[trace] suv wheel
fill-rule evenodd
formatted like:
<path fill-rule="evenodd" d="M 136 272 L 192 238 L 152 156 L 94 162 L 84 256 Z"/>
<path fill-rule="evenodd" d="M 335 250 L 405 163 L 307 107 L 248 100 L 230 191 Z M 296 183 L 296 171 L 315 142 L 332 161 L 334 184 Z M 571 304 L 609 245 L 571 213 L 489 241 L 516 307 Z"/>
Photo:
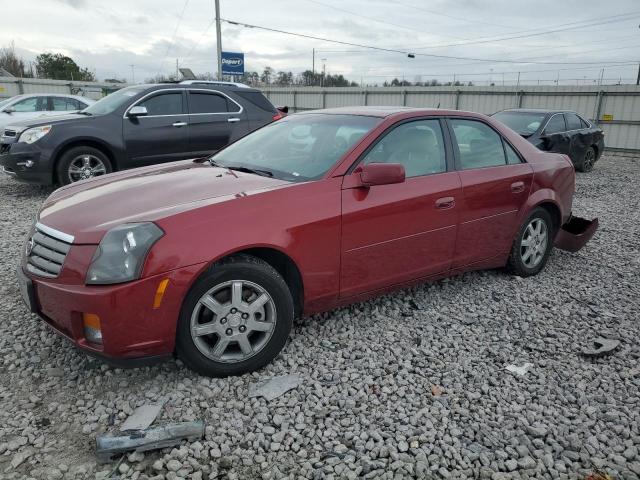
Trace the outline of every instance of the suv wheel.
<path fill-rule="evenodd" d="M 112 169 L 111 163 L 105 154 L 101 151 L 95 148 L 87 146 L 78 146 L 70 149 L 63 154 L 58 163 L 57 172 L 58 180 L 60 184 L 65 185 L 86 179 L 92 178 L 110 173 Z"/>
<path fill-rule="evenodd" d="M 292 296 L 285 281 L 275 269 L 260 259 L 246 255 L 239 255 L 214 264 L 194 285 L 184 301 L 177 330 L 176 348 L 178 356 L 190 368 L 203 375 L 219 377 L 247 373 L 260 368 L 274 359 L 286 344 L 292 325 L 294 312 Z"/>
<path fill-rule="evenodd" d="M 576 163 L 576 169 L 580 172 L 589 172 L 593 170 L 594 164 L 596 160 L 596 153 L 593 147 L 588 147 L 585 152 L 584 156 L 581 160 Z"/>

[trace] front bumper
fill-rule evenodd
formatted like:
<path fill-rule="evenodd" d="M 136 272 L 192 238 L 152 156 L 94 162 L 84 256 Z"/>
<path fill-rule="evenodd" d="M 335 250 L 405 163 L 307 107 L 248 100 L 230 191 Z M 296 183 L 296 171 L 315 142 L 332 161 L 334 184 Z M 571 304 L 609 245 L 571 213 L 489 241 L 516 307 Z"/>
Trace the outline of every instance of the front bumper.
<path fill-rule="evenodd" d="M 567 222 L 563 224 L 556 237 L 555 244 L 557 248 L 571 252 L 576 252 L 583 248 L 586 244 L 594 235 L 599 225 L 598 219 L 588 220 L 578 217 L 571 216 Z"/>
<path fill-rule="evenodd" d="M 0 145 L 0 166 L 2 171 L 21 181 L 43 184 L 51 184 L 53 180 L 53 176 L 49 160 L 40 148 L 36 144 L 16 143 L 4 143 Z"/>
<path fill-rule="evenodd" d="M 48 326 L 86 352 L 119 366 L 135 366 L 147 364 L 171 356 L 174 350 L 176 329 L 182 302 L 193 280 L 201 269 L 200 264 L 178 269 L 162 274 L 119 285 L 91 286 L 62 284 L 54 279 L 45 279 L 26 272 L 20 267 L 18 273 L 19 281 L 26 303 L 28 299 L 29 286 L 25 289 L 24 284 L 31 284 L 33 300 L 30 307 Z M 83 313 L 96 314 L 100 319 L 103 344 L 89 342 L 84 334 Z M 159 283 L 166 278 L 170 280 L 159 307 L 153 308 Z"/>

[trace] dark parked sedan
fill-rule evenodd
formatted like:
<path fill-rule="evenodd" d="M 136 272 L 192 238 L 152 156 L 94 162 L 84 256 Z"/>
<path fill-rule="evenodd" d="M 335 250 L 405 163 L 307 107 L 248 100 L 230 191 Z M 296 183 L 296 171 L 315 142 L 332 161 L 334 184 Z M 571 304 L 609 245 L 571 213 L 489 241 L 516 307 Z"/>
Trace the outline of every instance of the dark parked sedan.
<path fill-rule="evenodd" d="M 533 109 L 511 109 L 495 113 L 493 117 L 506 125 L 521 135 L 541 150 L 566 154 L 570 157 L 576 169 L 581 172 L 589 172 L 604 150 L 604 132 L 574 112 L 568 111 Z"/>
<path fill-rule="evenodd" d="M 13 123 L 5 128 L 0 139 L 0 164 L 4 172 L 21 180 L 47 184 L 58 183 L 63 185 L 125 169 L 172 161 L 209 155 L 247 134 L 283 116 L 259 90 L 235 83 L 186 81 L 179 84 L 138 85 L 124 88 L 102 99 L 79 113 Z"/>

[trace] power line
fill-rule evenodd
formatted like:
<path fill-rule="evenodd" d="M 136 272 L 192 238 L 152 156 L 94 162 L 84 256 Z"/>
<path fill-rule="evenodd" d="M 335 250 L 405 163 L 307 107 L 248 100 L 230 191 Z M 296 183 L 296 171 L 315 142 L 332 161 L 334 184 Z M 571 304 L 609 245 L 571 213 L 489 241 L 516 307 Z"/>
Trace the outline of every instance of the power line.
<path fill-rule="evenodd" d="M 215 22 L 215 17 L 208 25 L 205 30 L 201 33 L 197 40 L 192 47 L 188 53 L 183 59 L 189 59 L 196 48 L 197 48 L 204 37 L 208 32 Z"/>
<path fill-rule="evenodd" d="M 401 50 L 348 42 L 339 40 L 331 39 L 277 29 L 240 22 L 221 18 L 225 23 L 242 27 L 257 29 L 293 36 L 331 43 L 339 44 L 392 53 L 399 53 L 405 55 L 413 54 L 417 56 L 423 56 L 433 58 L 438 58 L 462 60 L 470 60 L 482 62 L 499 63 L 507 63 L 520 64 L 524 63 L 550 65 L 567 65 L 571 64 L 582 65 L 600 65 L 602 62 L 540 62 L 520 60 L 494 59 L 485 59 L 470 57 L 455 56 L 424 53 L 415 53 L 409 50 Z M 630 62 L 628 60 L 618 63 Z"/>
<path fill-rule="evenodd" d="M 158 72 L 159 74 L 162 69 L 164 64 L 174 42 L 185 12 L 190 0 L 185 0 L 183 8 L 180 14 L 170 42 L 167 47 L 165 54 L 160 65 L 160 68 Z"/>

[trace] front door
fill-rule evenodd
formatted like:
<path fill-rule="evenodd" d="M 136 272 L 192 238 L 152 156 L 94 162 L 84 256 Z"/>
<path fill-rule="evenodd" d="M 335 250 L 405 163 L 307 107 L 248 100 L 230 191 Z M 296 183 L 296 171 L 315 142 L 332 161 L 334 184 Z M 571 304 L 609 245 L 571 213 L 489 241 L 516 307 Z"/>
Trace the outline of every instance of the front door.
<path fill-rule="evenodd" d="M 188 140 L 189 128 L 184 97 L 184 92 L 180 90 L 164 90 L 144 98 L 131 106 L 144 106 L 147 110 L 147 115 L 132 117 L 125 114 L 123 132 L 128 163 L 125 168 L 130 168 L 183 159 L 189 156 Z"/>
<path fill-rule="evenodd" d="M 531 186 L 534 171 L 495 130 L 481 121 L 454 118 L 449 120 L 453 143 L 462 186 L 460 221 L 453 268 L 457 268 L 486 260 L 508 252 L 512 244 L 517 228 L 518 213 L 527 199 Z"/>
<path fill-rule="evenodd" d="M 392 128 L 369 150 L 360 163 L 400 163 L 405 167 L 406 181 L 399 184 L 373 186 L 368 188 L 348 186 L 355 184 L 349 175 L 345 177 L 342 193 L 342 210 L 341 276 L 340 295 L 344 298 L 449 270 L 454 252 L 461 191 L 459 176 L 448 164 L 441 122 L 437 118 L 405 122 Z M 357 167 L 350 176 L 359 174 Z"/>

